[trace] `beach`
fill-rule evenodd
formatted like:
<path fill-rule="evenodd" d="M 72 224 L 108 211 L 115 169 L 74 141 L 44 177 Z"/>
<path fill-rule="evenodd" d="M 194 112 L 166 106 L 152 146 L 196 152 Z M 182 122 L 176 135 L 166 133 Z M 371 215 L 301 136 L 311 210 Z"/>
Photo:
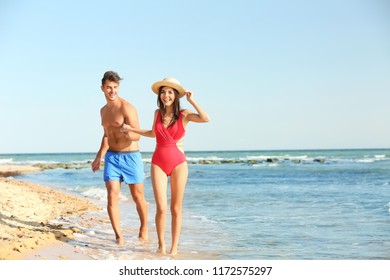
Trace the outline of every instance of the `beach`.
<path fill-rule="evenodd" d="M 180 253 L 175 260 L 389 260 L 390 201 L 389 192 L 390 149 L 369 149 L 364 150 L 228 151 L 203 151 L 186 153 L 189 169 L 189 174 L 183 206 L 183 222 L 180 244 Z M 122 184 L 119 204 L 121 215 L 121 226 L 125 239 L 124 246 L 117 246 L 106 208 L 107 196 L 102 170 L 91 172 L 91 164 L 96 153 L 10 154 L 0 154 L 0 169 L 10 177 L 1 179 L 0 192 L 2 245 L 7 243 L 9 256 L 0 256 L 4 259 L 38 259 L 151 260 L 170 259 L 155 254 L 157 246 L 157 235 L 154 221 L 155 207 L 150 171 L 152 152 L 142 152 L 145 169 L 144 192 L 149 208 L 148 218 L 149 240 L 146 245 L 138 239 L 139 220 L 134 202 L 126 184 Z M 166 240 L 170 244 L 170 216 L 168 212 Z M 91 208 L 89 202 L 101 208 L 96 212 Z M 51 236 L 51 240 L 40 240 L 37 236 Z M 30 247 L 24 244 L 31 239 L 38 243 L 30 242 Z M 36 211 L 37 206 L 45 207 Z"/>
<path fill-rule="evenodd" d="M 0 260 L 41 259 L 89 259 L 88 256 L 84 255 L 75 248 L 66 243 L 74 238 L 72 234 L 83 232 L 79 227 L 64 227 L 60 224 L 51 222 L 54 219 L 58 220 L 65 217 L 76 216 L 80 216 L 84 228 L 87 228 L 95 221 L 91 220 L 83 220 L 83 214 L 89 211 L 99 210 L 99 207 L 82 198 L 57 191 L 39 185 L 16 180 L 8 176 L 13 176 L 41 171 L 40 168 L 29 165 L 0 165 L 0 225 Z"/>

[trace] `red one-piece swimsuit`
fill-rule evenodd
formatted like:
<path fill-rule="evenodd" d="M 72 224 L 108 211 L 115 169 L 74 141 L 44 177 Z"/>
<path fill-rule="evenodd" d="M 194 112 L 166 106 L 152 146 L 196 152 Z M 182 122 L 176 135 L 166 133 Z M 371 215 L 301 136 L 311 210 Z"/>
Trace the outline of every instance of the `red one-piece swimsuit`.
<path fill-rule="evenodd" d="M 161 114 L 159 110 L 155 124 L 156 146 L 152 159 L 152 163 L 158 166 L 165 172 L 167 176 L 170 176 L 175 167 L 182 163 L 186 161 L 185 155 L 177 146 L 177 142 L 184 137 L 185 133 L 185 129 L 183 125 L 182 118 L 182 112 L 180 112 L 179 118 L 175 123 L 175 124 L 167 128 L 164 125 L 161 121 Z"/>

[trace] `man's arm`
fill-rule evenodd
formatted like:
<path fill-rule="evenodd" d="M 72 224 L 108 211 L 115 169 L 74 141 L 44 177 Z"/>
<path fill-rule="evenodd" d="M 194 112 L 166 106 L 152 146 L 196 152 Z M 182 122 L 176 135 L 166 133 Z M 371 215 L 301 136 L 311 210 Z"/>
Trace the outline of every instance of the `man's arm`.
<path fill-rule="evenodd" d="M 100 148 L 92 164 L 92 171 L 95 172 L 95 171 L 100 169 L 101 161 L 104 157 L 109 147 L 108 143 L 108 139 L 106 134 L 105 132 L 102 138 Z"/>

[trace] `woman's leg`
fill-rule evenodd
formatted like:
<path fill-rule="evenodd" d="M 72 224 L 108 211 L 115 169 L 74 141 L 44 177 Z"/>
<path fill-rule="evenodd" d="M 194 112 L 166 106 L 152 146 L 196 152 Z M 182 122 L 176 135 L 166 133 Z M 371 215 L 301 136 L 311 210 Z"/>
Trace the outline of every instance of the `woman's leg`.
<path fill-rule="evenodd" d="M 161 170 L 162 169 L 153 163 L 151 166 L 151 176 L 153 189 L 156 205 L 156 213 L 155 220 L 158 239 L 159 245 L 158 251 L 162 254 L 166 254 L 165 238 L 164 240 L 165 234 L 166 221 L 167 207 L 167 186 L 168 178 L 166 174 Z"/>
<path fill-rule="evenodd" d="M 176 167 L 173 171 L 171 175 L 171 203 L 170 207 L 172 218 L 172 244 L 170 252 L 171 255 L 176 255 L 178 251 L 178 246 L 182 223 L 182 205 L 184 196 L 184 192 L 188 176 L 188 166 L 186 161 Z"/>

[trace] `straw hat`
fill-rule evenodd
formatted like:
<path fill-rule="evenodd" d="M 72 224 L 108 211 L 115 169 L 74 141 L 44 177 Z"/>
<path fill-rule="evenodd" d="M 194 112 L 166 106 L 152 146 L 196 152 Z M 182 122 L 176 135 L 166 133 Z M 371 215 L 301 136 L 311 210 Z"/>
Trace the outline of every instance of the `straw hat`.
<path fill-rule="evenodd" d="M 179 96 L 180 98 L 184 96 L 186 91 L 186 89 L 185 88 L 181 86 L 179 81 L 173 78 L 169 77 L 167 77 L 160 81 L 154 83 L 151 88 L 154 93 L 159 94 L 159 89 L 164 86 L 170 87 L 175 89 L 179 92 Z"/>

